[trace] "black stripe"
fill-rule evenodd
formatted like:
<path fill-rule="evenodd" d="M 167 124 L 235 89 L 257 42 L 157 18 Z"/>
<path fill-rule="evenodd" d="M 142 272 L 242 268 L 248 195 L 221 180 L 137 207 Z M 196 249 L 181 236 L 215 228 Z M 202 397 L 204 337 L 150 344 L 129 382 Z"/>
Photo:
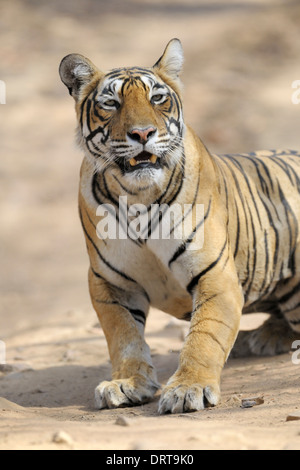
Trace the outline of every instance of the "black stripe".
<path fill-rule="evenodd" d="M 136 77 L 134 77 L 135 81 L 135 82 L 139 82 L 141 84 L 145 91 L 149 90 L 148 89 L 140 76 Z"/>
<path fill-rule="evenodd" d="M 94 156 L 96 160 L 97 159 L 100 159 L 106 163 L 107 165 L 107 160 L 105 156 L 101 154 L 101 152 L 98 146 L 92 141 L 86 141 L 87 148 L 90 154 Z M 94 150 L 91 150 L 90 146 L 91 144 Z M 95 151 L 96 149 L 96 153 Z"/>
<path fill-rule="evenodd" d="M 240 237 L 240 220 L 238 208 L 236 200 L 235 199 L 236 215 L 237 220 L 236 237 L 235 247 L 234 256 L 234 260 L 236 257 L 238 252 Z"/>
<path fill-rule="evenodd" d="M 91 271 L 92 271 L 94 275 L 100 279 L 101 279 L 107 282 L 105 278 L 97 272 L 91 267 Z"/>
<path fill-rule="evenodd" d="M 246 271 L 246 275 L 245 279 L 242 282 L 242 287 L 244 287 L 247 283 L 249 279 L 250 271 L 250 246 L 248 242 L 247 247 L 247 256 Z"/>
<path fill-rule="evenodd" d="M 124 77 L 124 72 L 125 74 L 126 70 L 125 68 L 121 68 L 119 69 L 114 69 L 106 74 L 106 79 L 110 79 L 112 83 L 113 80 L 117 78 L 122 78 L 122 74 Z M 111 83 L 110 84 L 111 86 Z"/>
<path fill-rule="evenodd" d="M 191 240 L 187 240 L 182 244 L 181 244 L 172 257 L 168 264 L 169 269 L 171 265 L 179 256 L 181 256 L 186 250 L 187 244 L 189 244 Z"/>
<path fill-rule="evenodd" d="M 279 156 L 275 156 L 273 157 L 268 157 L 275 163 L 286 173 L 292 185 L 295 186 L 291 173 L 293 174 L 296 182 L 298 192 L 300 192 L 300 179 L 299 177 L 292 166 L 282 158 L 278 157 Z"/>
<path fill-rule="evenodd" d="M 271 277 L 270 284 L 271 284 L 275 276 L 279 254 L 279 250 L 280 236 L 273 219 L 269 208 L 267 203 L 264 199 L 260 193 L 258 193 L 258 197 L 259 196 L 262 203 L 267 214 L 268 219 L 270 227 L 274 230 L 275 240 L 275 247 L 273 255 L 272 279 Z M 269 199 L 268 202 L 272 202 Z"/>
<path fill-rule="evenodd" d="M 99 81 L 98 81 L 93 92 L 90 93 L 84 100 L 81 105 L 80 122 L 81 130 L 83 127 L 83 119 L 84 105 L 86 108 L 86 123 L 89 130 L 91 131 L 90 118 L 91 120 L 91 113 L 90 113 L 92 102 L 96 101 L 95 100 L 95 96 L 96 96 L 98 92 L 98 88 Z"/>
<path fill-rule="evenodd" d="M 288 265 L 291 270 L 293 275 L 295 275 L 296 270 L 295 263 L 295 256 L 296 246 L 298 235 L 298 223 L 296 217 L 284 195 L 278 180 L 277 179 L 278 185 L 279 195 L 282 203 L 284 207 L 289 235 L 290 248 L 289 253 L 289 261 Z M 293 241 L 293 236 L 292 229 L 289 218 L 289 214 L 291 214 L 292 219 L 293 218 L 295 229 L 294 240 L 294 244 Z"/>
<path fill-rule="evenodd" d="M 105 245 L 107 245 L 107 241 L 103 238 L 99 237 L 98 234 L 97 228 L 94 224 L 91 218 L 90 217 L 90 216 L 86 209 L 85 208 L 85 213 L 89 221 L 94 228 L 97 236 Z"/>
<path fill-rule="evenodd" d="M 256 155 L 235 154 L 232 156 L 237 156 L 246 159 L 252 163 L 256 168 L 257 174 L 261 182 L 264 181 L 265 188 L 269 194 L 268 186 L 265 182 L 262 176 L 261 172 L 259 168 L 258 168 L 260 163 L 263 168 L 268 178 L 271 189 L 273 190 L 273 181 L 268 168 L 264 161 L 262 156 Z"/>
<path fill-rule="evenodd" d="M 264 271 L 263 282 L 260 289 L 260 295 L 263 292 L 266 284 L 268 271 L 269 269 L 269 255 L 268 238 L 268 234 L 266 230 L 264 232 L 264 240 L 265 258 L 265 266 Z"/>
<path fill-rule="evenodd" d="M 92 192 L 94 197 L 96 201 L 99 205 L 105 205 L 105 209 L 115 217 L 118 224 L 122 228 L 123 232 L 127 234 L 130 240 L 135 244 L 140 247 L 145 241 L 140 238 L 136 239 L 131 237 L 129 231 L 129 224 L 127 218 L 127 226 L 125 227 L 124 223 L 124 219 L 122 216 L 120 220 L 117 210 L 119 210 L 119 204 L 112 197 L 106 196 L 101 188 L 99 183 L 99 179 L 100 175 L 99 174 L 95 174 L 93 178 L 92 185 Z M 101 200 L 99 196 L 96 191 L 98 189 L 102 196 L 108 199 L 116 205 L 116 209 L 114 213 L 110 205 Z M 107 185 L 105 184 L 106 191 L 108 191 Z M 128 212 L 128 206 L 127 208 L 127 214 Z M 100 176 L 103 177 L 103 174 Z"/>
<path fill-rule="evenodd" d="M 199 334 L 203 334 L 208 336 L 211 337 L 212 340 L 216 342 L 224 353 L 225 354 L 226 352 L 223 345 L 222 344 L 215 335 L 214 335 L 210 332 L 202 330 L 197 330 L 196 333 Z M 189 334 L 193 333 L 193 330 L 191 330 Z"/>
<path fill-rule="evenodd" d="M 99 303 L 107 305 L 118 305 L 123 308 L 129 311 L 131 314 L 135 319 L 135 320 L 140 322 L 145 325 L 146 317 L 146 316 L 144 312 L 140 310 L 136 309 L 131 309 L 125 305 L 124 305 L 117 301 L 108 301 L 99 299 L 95 299 L 96 302 Z M 103 280 L 109 284 L 113 287 L 118 289 L 123 290 L 123 289 L 110 283 L 102 276 L 98 273 L 92 268 L 91 269 L 92 271 L 95 276 Z"/>
<path fill-rule="evenodd" d="M 160 206 L 160 204 L 163 198 L 167 193 L 172 182 L 177 168 L 177 164 L 176 164 L 172 172 L 167 185 L 163 192 L 155 201 L 148 205 L 147 210 L 148 213 L 150 209 L 151 210 L 153 205 L 156 205 Z M 153 220 L 157 215 L 159 213 L 160 207 L 158 207 L 157 213 L 155 214 L 153 218 L 149 220 L 148 226 L 144 232 L 148 231 L 149 232 L 142 235 L 143 239 L 148 238 L 150 234 L 151 236 Z"/>
<path fill-rule="evenodd" d="M 196 190 L 191 207 L 189 209 L 183 216 L 179 222 L 175 225 L 174 224 L 171 230 L 170 229 L 169 235 L 171 235 L 175 229 L 179 226 L 190 213 L 193 209 L 197 200 L 200 184 L 200 170 L 198 173 L 198 178 L 196 186 Z"/>
<path fill-rule="evenodd" d="M 279 279 L 282 280 L 283 284 L 285 284 L 289 282 L 291 280 L 288 278 L 284 278 L 283 269 L 284 271 L 284 260 L 282 260 L 280 270 Z"/>
<path fill-rule="evenodd" d="M 80 115 L 80 127 L 82 131 L 83 125 L 83 115 L 85 106 L 88 99 L 88 95 L 83 101 L 81 104 Z"/>
<path fill-rule="evenodd" d="M 124 91 L 125 87 L 127 84 L 128 83 L 132 81 L 131 77 L 127 77 L 129 78 L 125 78 L 124 80 L 120 91 L 121 95 L 124 95 Z"/>
<path fill-rule="evenodd" d="M 106 301 L 98 299 L 93 300 L 100 304 L 109 305 L 116 305 L 123 306 L 117 301 Z"/>
<path fill-rule="evenodd" d="M 90 129 L 90 131 L 89 135 L 85 137 L 86 142 L 88 142 L 92 140 L 98 133 L 100 133 L 104 135 L 104 127 L 102 126 L 98 126 L 97 128 L 92 131 Z"/>
<path fill-rule="evenodd" d="M 198 283 L 198 282 L 202 276 L 203 277 L 206 274 L 217 265 L 221 258 L 224 252 L 225 248 L 227 244 L 227 237 L 225 241 L 225 242 L 218 256 L 215 261 L 214 261 L 206 268 L 193 278 L 190 282 L 187 287 L 187 290 L 191 295 L 193 290 Z"/>
<path fill-rule="evenodd" d="M 106 196 L 110 202 L 111 201 L 118 209 L 119 207 L 119 201 L 113 197 L 113 196 L 111 193 L 107 183 L 105 174 L 107 170 L 107 168 L 102 172 L 101 176 L 105 191 L 106 191 Z"/>
<path fill-rule="evenodd" d="M 300 308 L 300 302 L 298 302 L 295 306 L 283 311 L 282 313 L 285 315 L 285 314 L 290 313 L 295 310 Z M 298 321 L 300 324 L 300 319 Z"/>
<path fill-rule="evenodd" d="M 181 170 L 179 174 L 181 177 L 180 181 L 179 186 L 174 194 L 171 198 L 171 199 L 165 201 L 165 203 L 169 205 L 169 207 L 178 196 L 182 188 L 185 177 L 185 155 L 183 152 L 182 157 L 182 163 Z M 179 163 L 181 163 L 180 161 Z"/>
<path fill-rule="evenodd" d="M 249 294 L 251 291 L 255 275 L 257 258 L 256 240 L 257 240 L 255 228 L 251 211 L 247 201 L 247 204 L 250 216 L 252 232 L 253 240 L 252 246 L 253 250 L 252 249 L 253 255 L 253 260 L 251 264 L 251 267 L 252 271 L 250 281 L 248 285 L 247 289 L 245 293 L 245 303 L 247 302 Z M 250 239 L 249 242 L 250 244 Z"/>
<path fill-rule="evenodd" d="M 230 161 L 228 162 L 224 159 L 222 159 L 222 162 L 224 162 L 231 174 L 237 189 L 238 193 L 241 203 L 245 218 L 246 227 L 246 231 L 247 239 L 249 238 L 249 229 L 248 218 L 246 212 L 245 206 L 244 197 L 242 192 L 237 178 L 232 168 L 231 169 Z"/>
<path fill-rule="evenodd" d="M 168 264 L 169 269 L 171 265 L 179 256 L 180 256 L 186 251 L 187 245 L 191 243 L 197 231 L 202 225 L 209 215 L 210 211 L 211 203 L 211 199 L 210 197 L 209 205 L 207 210 L 206 213 L 203 218 L 196 226 L 188 237 L 178 248 L 170 260 Z"/>
<path fill-rule="evenodd" d="M 128 309 L 131 314 L 134 318 L 135 320 L 145 325 L 146 320 L 146 316 L 144 312 L 140 310 L 136 309 Z"/>
<path fill-rule="evenodd" d="M 162 212 L 159 207 L 158 210 L 158 218 L 156 222 L 153 227 L 153 220 L 150 220 L 148 226 L 148 238 L 150 238 L 152 231 L 156 229 L 156 228 L 160 223 L 165 213 L 179 194 L 183 185 L 184 175 L 181 171 L 178 175 L 182 177 L 181 178 L 179 185 L 174 195 L 168 201 L 161 204 L 163 207 L 164 205 L 164 209 Z"/>
<path fill-rule="evenodd" d="M 105 259 L 89 234 L 84 224 L 82 216 L 81 210 L 79 210 L 82 226 L 86 236 L 93 246 L 99 257 L 104 264 L 113 271 L 120 276 L 125 279 L 136 284 L 138 283 L 132 278 L 123 272 L 119 270 L 112 265 Z"/>
<path fill-rule="evenodd" d="M 172 97 L 175 102 L 177 110 L 178 119 L 180 118 L 182 109 L 182 105 L 179 97 L 174 91 L 171 96 L 172 96 Z"/>
<path fill-rule="evenodd" d="M 139 194 L 137 193 L 132 191 L 125 187 L 113 173 L 113 176 L 116 181 L 124 191 L 128 194 L 133 196 L 137 196 Z"/>
<path fill-rule="evenodd" d="M 287 302 L 296 294 L 300 292 L 300 281 L 296 286 L 295 285 L 291 291 L 287 293 L 279 299 L 279 303 L 282 304 L 286 303 Z"/>
<path fill-rule="evenodd" d="M 110 208 L 110 205 L 106 204 L 103 200 L 100 199 L 99 194 L 97 194 L 97 189 L 103 197 L 106 198 L 106 196 L 101 188 L 99 183 L 98 174 L 93 175 L 92 186 L 92 193 L 95 200 L 100 206 L 105 205 L 107 211 L 111 213 L 116 219 L 118 223 L 120 223 L 119 218 L 117 211 Z"/>
<path fill-rule="evenodd" d="M 293 320 L 287 319 L 290 324 L 292 325 L 296 325 L 300 324 L 300 319 L 298 320 Z"/>
<path fill-rule="evenodd" d="M 79 209 L 79 213 L 82 226 L 85 233 L 87 237 L 90 241 L 95 249 L 101 260 L 111 269 L 122 277 L 138 285 L 142 291 L 142 293 L 149 303 L 150 303 L 151 300 L 148 294 L 143 287 L 138 284 L 135 280 L 124 273 L 113 267 L 103 256 L 88 233 L 85 226 L 84 225 L 82 215 L 80 208 Z M 106 280 L 106 279 L 99 275 L 97 276 L 100 277 L 104 280 Z M 96 276 L 98 274 L 97 273 L 93 271 Z M 124 290 L 120 287 L 117 287 L 122 290 Z"/>
<path fill-rule="evenodd" d="M 91 99 L 88 99 L 86 105 L 86 123 L 88 128 L 90 132 L 92 132 L 90 122 L 90 117 L 91 103 Z"/>
<path fill-rule="evenodd" d="M 181 318 L 181 319 L 186 321 L 190 321 L 192 316 L 192 312 L 188 312 L 184 314 Z"/>
<path fill-rule="evenodd" d="M 100 304 L 109 305 L 117 305 L 129 311 L 132 316 L 133 316 L 134 320 L 145 325 L 146 319 L 146 317 L 143 311 L 131 309 L 126 306 L 122 304 L 117 301 L 107 301 L 99 299 L 95 299 L 96 302 Z"/>
<path fill-rule="evenodd" d="M 93 269 L 92 265 L 90 268 L 93 274 L 98 278 L 106 282 L 109 286 L 115 288 L 113 289 L 119 290 L 123 292 L 125 292 L 126 291 L 122 288 L 112 283 L 105 278 Z"/>
<path fill-rule="evenodd" d="M 198 302 L 193 310 L 192 314 L 193 314 L 204 305 L 208 302 L 210 301 L 219 295 L 219 294 L 216 293 L 205 299 L 201 300 Z"/>
<path fill-rule="evenodd" d="M 243 167 L 240 162 L 236 160 L 232 155 L 230 158 L 230 159 L 239 170 L 241 174 L 244 178 L 254 206 L 256 211 L 257 217 L 259 221 L 260 226 L 262 229 L 262 224 L 259 210 L 257 206 L 256 200 L 253 194 L 249 180 L 247 175 L 245 172 Z"/>

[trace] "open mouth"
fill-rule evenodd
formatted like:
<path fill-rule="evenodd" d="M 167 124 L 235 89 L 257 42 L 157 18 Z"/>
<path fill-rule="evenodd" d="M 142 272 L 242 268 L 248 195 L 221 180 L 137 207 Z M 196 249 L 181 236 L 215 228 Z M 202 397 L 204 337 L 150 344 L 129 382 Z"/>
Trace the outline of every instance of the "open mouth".
<path fill-rule="evenodd" d="M 150 153 L 146 151 L 143 151 L 135 157 L 132 158 L 127 162 L 126 167 L 126 171 L 133 171 L 138 169 L 153 168 L 160 168 L 160 160 L 157 156 Z"/>

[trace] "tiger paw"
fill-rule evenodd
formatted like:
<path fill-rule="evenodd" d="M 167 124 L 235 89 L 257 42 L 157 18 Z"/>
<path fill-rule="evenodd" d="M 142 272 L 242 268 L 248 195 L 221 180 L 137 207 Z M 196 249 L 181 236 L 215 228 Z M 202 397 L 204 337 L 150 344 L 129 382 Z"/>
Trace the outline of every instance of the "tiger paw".
<path fill-rule="evenodd" d="M 291 348 L 293 341 L 299 339 L 299 334 L 298 334 L 292 330 L 285 318 L 281 317 L 271 316 L 258 328 L 254 330 L 240 331 L 237 338 L 231 353 L 231 358 L 244 357 L 253 355 L 256 356 L 270 356 L 289 352 Z"/>
<path fill-rule="evenodd" d="M 145 403 L 151 400 L 156 392 L 160 387 L 158 383 L 149 379 L 137 377 L 133 377 L 128 379 L 121 379 L 110 381 L 103 381 L 95 388 L 95 400 L 96 408 L 100 409 L 107 408 L 114 408 L 138 405 Z"/>
<path fill-rule="evenodd" d="M 190 384 L 180 383 L 176 381 L 166 386 L 162 393 L 159 403 L 159 414 L 170 413 L 178 413 L 196 411 L 201 410 L 208 406 L 214 406 L 218 403 L 220 396 L 219 384 L 213 384 L 204 386 L 199 383 L 192 383 Z"/>

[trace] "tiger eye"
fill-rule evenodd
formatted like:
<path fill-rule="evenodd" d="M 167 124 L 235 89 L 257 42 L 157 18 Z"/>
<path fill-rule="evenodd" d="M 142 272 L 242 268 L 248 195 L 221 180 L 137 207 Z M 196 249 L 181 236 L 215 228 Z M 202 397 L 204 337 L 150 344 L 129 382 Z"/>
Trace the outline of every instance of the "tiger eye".
<path fill-rule="evenodd" d="M 119 102 L 118 102 L 115 100 L 108 100 L 104 102 L 103 105 L 110 107 L 114 107 L 114 108 L 118 109 L 120 105 Z"/>
<path fill-rule="evenodd" d="M 154 104 L 160 104 L 164 102 L 166 98 L 166 95 L 161 94 L 157 94 L 152 96 L 151 101 Z"/>

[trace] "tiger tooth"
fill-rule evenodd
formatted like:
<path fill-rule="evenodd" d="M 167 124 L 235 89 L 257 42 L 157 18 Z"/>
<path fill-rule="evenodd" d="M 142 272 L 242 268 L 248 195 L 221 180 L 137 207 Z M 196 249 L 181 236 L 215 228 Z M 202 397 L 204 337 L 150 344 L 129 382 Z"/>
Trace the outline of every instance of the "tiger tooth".
<path fill-rule="evenodd" d="M 157 156 L 155 155 L 151 155 L 150 160 L 153 164 L 155 164 L 157 160 Z"/>
<path fill-rule="evenodd" d="M 129 162 L 131 166 L 136 166 L 137 164 L 137 162 L 135 158 L 134 157 L 130 159 Z"/>

